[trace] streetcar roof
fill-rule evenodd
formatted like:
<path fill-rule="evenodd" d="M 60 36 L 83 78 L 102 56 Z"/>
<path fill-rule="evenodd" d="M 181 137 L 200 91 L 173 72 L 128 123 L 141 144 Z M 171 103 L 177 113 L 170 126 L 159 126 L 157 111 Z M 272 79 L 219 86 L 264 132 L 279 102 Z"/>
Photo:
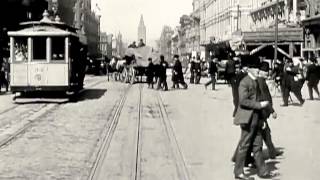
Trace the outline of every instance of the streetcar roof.
<path fill-rule="evenodd" d="M 9 31 L 8 34 L 10 36 L 24 36 L 28 37 L 37 36 L 78 36 L 74 32 L 62 29 L 62 27 L 60 28 L 56 27 L 58 26 L 57 24 L 38 22 L 29 22 L 27 23 L 21 25 L 23 25 L 30 26 L 23 29 L 16 31 Z M 60 23 L 61 26 L 65 26 L 65 28 L 68 27 Z M 73 30 L 71 27 L 70 30 Z"/>

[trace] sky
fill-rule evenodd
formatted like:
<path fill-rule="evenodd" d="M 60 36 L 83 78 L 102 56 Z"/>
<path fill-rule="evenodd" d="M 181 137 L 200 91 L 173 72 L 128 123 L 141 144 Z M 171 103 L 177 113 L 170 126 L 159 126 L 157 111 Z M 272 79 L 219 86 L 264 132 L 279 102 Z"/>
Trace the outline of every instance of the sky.
<path fill-rule="evenodd" d="M 138 27 L 139 22 L 141 14 L 143 14 L 144 22 L 146 26 L 147 32 L 147 44 L 153 44 L 155 40 L 160 38 L 161 30 L 164 25 L 168 25 L 172 27 L 178 26 L 180 17 L 185 14 L 190 14 L 192 11 L 192 0 L 92 0 L 93 8 L 95 3 L 97 3 L 100 9 L 101 19 L 101 27 L 102 31 L 107 33 L 118 34 L 119 30 L 123 36 L 123 40 L 129 43 L 133 41 L 137 41 Z"/>

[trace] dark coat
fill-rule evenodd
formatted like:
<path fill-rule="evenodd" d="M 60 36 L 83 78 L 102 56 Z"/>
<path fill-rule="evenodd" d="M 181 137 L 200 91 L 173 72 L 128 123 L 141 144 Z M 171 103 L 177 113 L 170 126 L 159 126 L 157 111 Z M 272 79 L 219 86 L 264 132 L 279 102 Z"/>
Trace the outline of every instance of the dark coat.
<path fill-rule="evenodd" d="M 158 74 L 160 78 L 166 78 L 166 71 L 168 67 L 168 63 L 165 61 L 160 61 L 160 63 L 158 67 L 158 73 L 156 74 Z"/>
<path fill-rule="evenodd" d="M 268 86 L 265 79 L 261 78 L 257 78 L 258 85 L 259 89 L 258 90 L 257 97 L 258 101 L 269 101 L 269 105 L 265 108 L 262 109 L 260 113 L 260 119 L 264 119 L 262 120 L 269 118 L 270 114 L 274 112 L 275 112 L 273 108 L 272 97 L 269 90 Z"/>
<path fill-rule="evenodd" d="M 180 81 L 184 81 L 183 73 L 182 69 L 182 65 L 180 61 L 178 59 L 174 64 L 173 68 L 172 81 L 176 82 Z"/>
<path fill-rule="evenodd" d="M 234 122 L 235 125 L 247 124 L 250 123 L 254 110 L 260 110 L 261 108 L 260 102 L 257 99 L 257 83 L 247 75 L 247 76 L 242 79 L 239 86 L 239 105 L 237 111 L 235 115 Z"/>
<path fill-rule="evenodd" d="M 316 82 L 319 81 L 318 69 L 316 65 L 314 64 L 310 64 L 307 69 L 306 77 L 306 81 L 307 80 L 312 83 L 312 82 Z"/>
<path fill-rule="evenodd" d="M 215 75 L 216 72 L 217 74 L 218 69 L 217 68 L 217 64 L 215 62 L 211 61 L 209 62 L 209 66 L 208 73 L 211 75 Z"/>
<path fill-rule="evenodd" d="M 239 86 L 242 79 L 247 76 L 247 72 L 241 71 L 236 75 L 235 86 L 231 87 L 234 88 L 236 88 L 231 92 L 235 92 L 233 94 L 233 99 L 235 110 L 234 108 L 233 117 L 234 117 L 236 112 L 239 105 Z"/>
<path fill-rule="evenodd" d="M 153 81 L 154 76 L 155 72 L 155 67 L 153 63 L 151 61 L 148 65 L 147 69 L 146 70 L 147 82 L 149 82 Z"/>

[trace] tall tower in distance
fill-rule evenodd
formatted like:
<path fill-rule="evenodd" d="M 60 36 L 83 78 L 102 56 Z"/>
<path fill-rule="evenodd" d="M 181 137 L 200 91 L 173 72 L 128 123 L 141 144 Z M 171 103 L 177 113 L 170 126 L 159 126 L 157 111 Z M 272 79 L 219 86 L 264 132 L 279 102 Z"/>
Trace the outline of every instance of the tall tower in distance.
<path fill-rule="evenodd" d="M 143 16 L 144 15 L 141 15 L 139 24 L 138 29 L 138 41 L 136 42 L 140 42 L 140 39 L 143 39 L 143 41 L 146 45 L 146 27 L 144 23 Z"/>

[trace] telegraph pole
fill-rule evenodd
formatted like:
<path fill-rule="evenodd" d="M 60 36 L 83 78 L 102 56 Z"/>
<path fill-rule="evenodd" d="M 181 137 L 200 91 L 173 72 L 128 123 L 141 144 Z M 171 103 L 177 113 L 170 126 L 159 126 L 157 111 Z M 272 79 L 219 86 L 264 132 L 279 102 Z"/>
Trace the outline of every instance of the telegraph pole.
<path fill-rule="evenodd" d="M 276 4 L 275 15 L 275 38 L 274 53 L 274 61 L 278 60 L 277 59 L 277 55 L 278 41 L 278 12 L 279 14 L 278 9 L 279 0 L 276 0 Z M 273 62 L 272 63 L 273 65 Z"/>

